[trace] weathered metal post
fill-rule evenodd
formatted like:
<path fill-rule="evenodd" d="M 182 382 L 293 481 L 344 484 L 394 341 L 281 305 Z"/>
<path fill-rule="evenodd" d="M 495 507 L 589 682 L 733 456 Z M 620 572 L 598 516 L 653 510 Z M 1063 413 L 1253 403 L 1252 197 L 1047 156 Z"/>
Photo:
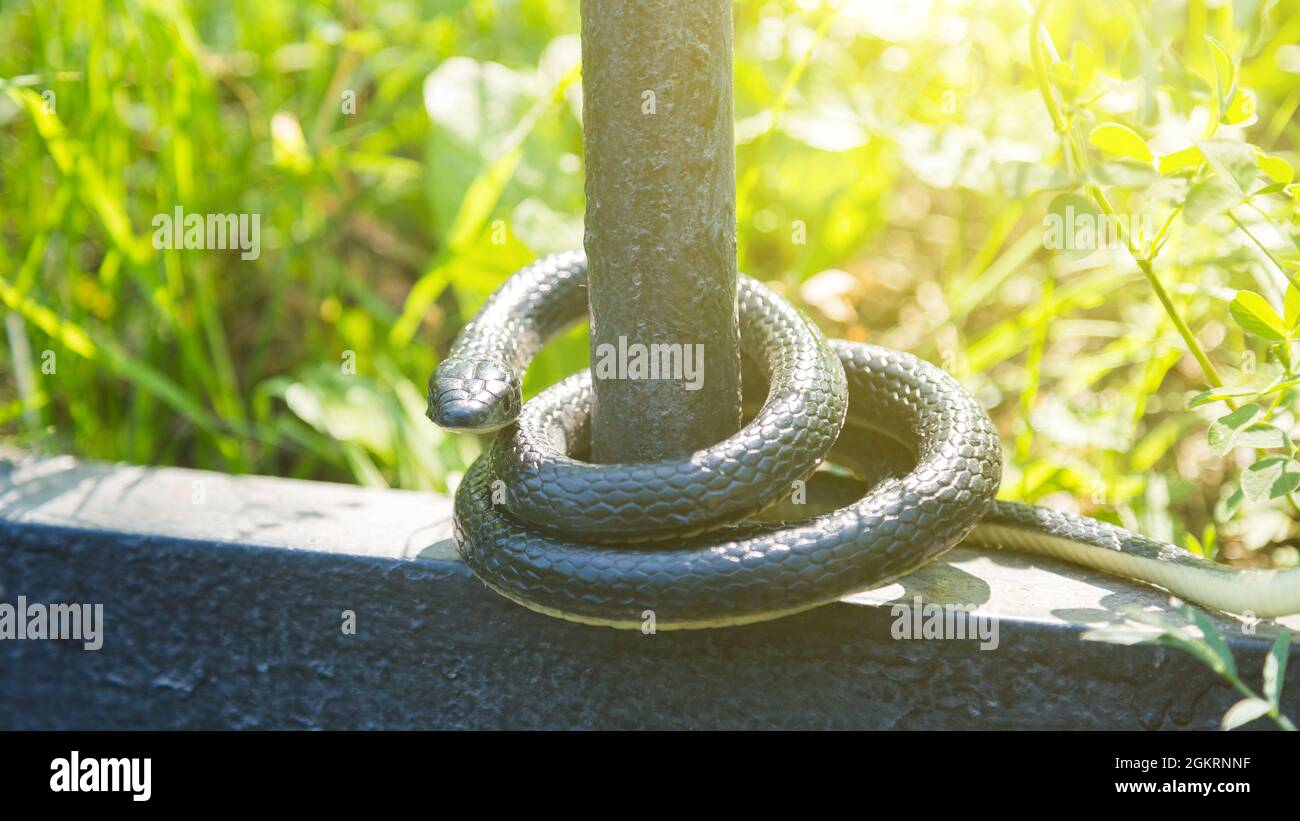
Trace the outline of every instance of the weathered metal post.
<path fill-rule="evenodd" d="M 682 456 L 727 437 L 739 427 L 740 407 L 732 76 L 732 8 L 730 0 L 583 0 L 581 8 L 587 203 L 585 245 L 590 267 L 591 349 L 595 393 L 592 457 L 597 462 L 647 461 Z"/>

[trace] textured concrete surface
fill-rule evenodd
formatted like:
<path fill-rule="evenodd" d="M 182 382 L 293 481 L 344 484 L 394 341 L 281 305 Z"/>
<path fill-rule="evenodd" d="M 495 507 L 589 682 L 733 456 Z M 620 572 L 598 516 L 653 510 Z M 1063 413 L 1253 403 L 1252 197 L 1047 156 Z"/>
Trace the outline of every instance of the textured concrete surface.
<path fill-rule="evenodd" d="M 738 728 L 783 727 L 908 728 L 1211 728 L 1237 696 L 1199 663 L 1174 650 L 1081 642 L 1084 629 L 1119 619 L 1128 608 L 1168 609 L 1160 593 L 1066 566 L 1013 555 L 960 550 L 897 583 L 794 618 L 751 627 L 686 634 L 645 635 L 567 624 L 525 611 L 483 588 L 457 560 L 449 542 L 448 501 L 422 494 L 174 469 L 123 468 L 58 459 L 17 464 L 0 461 L 0 601 L 102 602 L 105 622 L 103 649 L 89 653 L 70 641 L 0 640 L 0 728 L 351 728 L 356 727 L 555 728 Z M 920 595 L 931 604 L 975 604 L 977 614 L 999 618 L 999 648 L 982 651 L 974 640 L 914 641 L 893 639 L 891 605 Z M 1235 622 L 1222 622 L 1247 680 L 1257 687 L 1267 641 L 1243 635 Z M 1300 677 L 1292 675 L 1283 700 L 1293 716 L 1300 713 Z M 346 610 L 355 614 L 356 634 L 342 631 Z"/>
<path fill-rule="evenodd" d="M 702 382 L 692 391 L 689 379 L 603 379 L 596 369 L 592 454 L 598 462 L 637 462 L 684 456 L 727 437 L 739 427 L 740 409 L 732 76 L 732 10 L 730 0 L 582 0 L 582 39 L 586 192 L 585 248 L 590 262 L 591 358 L 597 364 L 601 345 L 668 344 L 687 354 L 702 346 Z"/>

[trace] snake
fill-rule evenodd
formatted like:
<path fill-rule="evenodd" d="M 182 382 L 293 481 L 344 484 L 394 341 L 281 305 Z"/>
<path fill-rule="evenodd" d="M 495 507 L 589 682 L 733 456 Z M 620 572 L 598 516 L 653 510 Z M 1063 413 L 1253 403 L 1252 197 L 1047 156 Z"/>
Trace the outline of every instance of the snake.
<path fill-rule="evenodd" d="M 588 310 L 586 256 L 575 250 L 544 257 L 509 277 L 467 323 L 429 380 L 428 417 L 447 431 L 494 436 L 460 480 L 453 506 L 453 535 L 460 558 L 487 587 L 530 610 L 570 621 L 623 629 L 641 629 L 652 615 L 655 631 L 727 627 L 781 618 L 899 580 L 960 544 L 1045 556 L 1156 587 L 1189 602 L 1224 612 L 1266 618 L 1300 612 L 1300 569 L 1237 569 L 1093 518 L 998 498 L 1003 458 L 997 430 L 981 404 L 949 372 L 908 353 L 861 342 L 830 340 L 782 296 L 756 280 L 740 274 L 736 293 L 747 402 L 757 407 L 734 435 L 683 458 L 640 463 L 597 464 L 588 460 L 593 392 L 590 370 L 570 376 L 523 402 L 523 373 L 548 342 L 583 318 Z M 830 486 L 852 487 L 851 498 L 823 499 Z"/>

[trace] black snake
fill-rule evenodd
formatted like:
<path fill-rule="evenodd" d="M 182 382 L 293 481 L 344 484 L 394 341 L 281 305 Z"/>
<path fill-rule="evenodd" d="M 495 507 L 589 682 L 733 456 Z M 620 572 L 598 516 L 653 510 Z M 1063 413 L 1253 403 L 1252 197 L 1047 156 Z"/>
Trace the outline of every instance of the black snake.
<path fill-rule="evenodd" d="M 653 611 L 657 629 L 717 627 L 766 620 L 815 607 L 908 574 L 961 542 L 1043 554 L 1156 585 L 1208 607 L 1265 618 L 1300 611 L 1300 571 L 1234 570 L 1093 519 L 996 499 L 1003 460 L 995 428 L 980 405 L 946 372 L 909 354 L 861 343 L 826 339 L 814 325 L 767 287 L 742 275 L 738 295 L 742 350 L 768 390 L 763 404 L 738 433 L 683 460 L 638 464 L 596 464 L 580 460 L 590 436 L 591 373 L 576 374 L 522 404 L 520 375 L 548 340 L 586 314 L 586 257 L 575 251 L 538 260 L 506 281 L 465 328 L 429 383 L 429 417 L 449 431 L 500 432 L 462 480 L 455 499 L 455 539 L 462 559 L 487 586 L 534 611 L 586 623 L 635 629 Z M 874 480 L 848 505 L 831 511 L 792 514 L 796 521 L 776 522 L 754 517 L 775 504 L 788 513 L 790 495 L 827 458 Z"/>

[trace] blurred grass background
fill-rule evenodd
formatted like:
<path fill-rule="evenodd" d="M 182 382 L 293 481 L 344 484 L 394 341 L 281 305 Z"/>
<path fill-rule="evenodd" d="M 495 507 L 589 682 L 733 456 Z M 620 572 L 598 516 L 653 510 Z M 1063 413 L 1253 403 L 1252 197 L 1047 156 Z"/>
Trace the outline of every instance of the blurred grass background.
<path fill-rule="evenodd" d="M 0 18 L 0 305 L 7 315 L 0 351 L 0 442 L 87 457 L 446 491 L 478 452 L 470 438 L 446 436 L 423 418 L 425 380 L 463 323 L 507 274 L 540 255 L 581 245 L 583 201 L 577 2 L 566 0 L 351 0 L 347 2 L 120 0 L 4 0 Z M 1292 518 L 1279 507 L 1260 508 L 1216 535 L 1214 513 L 1226 469 L 1205 447 L 1205 415 L 1184 409 L 1187 394 L 1202 387 L 1197 369 L 1131 260 L 1120 251 L 1081 258 L 1043 250 L 1043 218 L 1060 149 L 1028 62 L 1026 4 L 1012 0 L 736 2 L 735 90 L 741 269 L 784 290 L 830 334 L 909 350 L 948 368 L 990 408 L 1008 451 L 1002 495 L 1080 511 L 1193 547 L 1217 541 L 1233 558 L 1292 535 Z M 1206 33 L 1244 54 L 1241 77 L 1259 97 L 1252 141 L 1296 164 L 1300 124 L 1300 0 L 1057 3 L 1047 19 L 1057 44 L 1086 43 L 1098 57 L 1117 110 L 1146 118 L 1150 88 L 1189 80 L 1160 74 L 1153 51 L 1199 73 L 1211 70 Z M 1256 281 L 1260 262 L 1243 236 L 1180 227 L 1159 268 L 1200 339 L 1229 371 L 1252 346 L 1227 319 L 1221 294 Z M 260 213 L 262 255 L 246 262 L 237 251 L 154 250 L 151 219 L 179 205 L 189 213 Z M 586 332 L 580 328 L 552 347 L 527 376 L 530 391 L 586 365 Z"/>

